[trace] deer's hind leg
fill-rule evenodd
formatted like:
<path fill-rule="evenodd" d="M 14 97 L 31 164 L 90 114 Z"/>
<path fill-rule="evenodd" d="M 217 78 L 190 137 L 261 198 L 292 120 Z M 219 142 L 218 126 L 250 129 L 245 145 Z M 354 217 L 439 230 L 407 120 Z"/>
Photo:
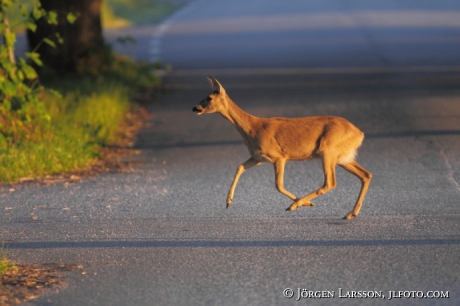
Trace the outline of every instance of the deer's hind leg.
<path fill-rule="evenodd" d="M 275 174 L 275 184 L 278 191 L 283 194 L 290 198 L 292 200 L 298 200 L 298 198 L 284 188 L 284 172 L 286 160 L 284 159 L 278 159 L 272 164 L 274 164 Z"/>
<path fill-rule="evenodd" d="M 323 169 L 325 180 L 323 186 L 311 193 L 295 201 L 292 205 L 285 210 L 288 211 L 292 211 L 296 209 L 301 206 L 313 206 L 315 205 L 309 201 L 319 196 L 324 194 L 330 190 L 336 187 L 336 177 L 335 168 L 337 164 L 337 159 L 327 155 L 323 155 L 322 159 Z"/>
<path fill-rule="evenodd" d="M 357 216 L 359 214 L 365 195 L 367 192 L 370 182 L 372 178 L 372 174 L 361 166 L 355 161 L 345 164 L 340 164 L 341 167 L 358 177 L 362 181 L 362 186 L 356 203 L 352 211 L 347 214 L 343 219 L 350 219 Z"/>

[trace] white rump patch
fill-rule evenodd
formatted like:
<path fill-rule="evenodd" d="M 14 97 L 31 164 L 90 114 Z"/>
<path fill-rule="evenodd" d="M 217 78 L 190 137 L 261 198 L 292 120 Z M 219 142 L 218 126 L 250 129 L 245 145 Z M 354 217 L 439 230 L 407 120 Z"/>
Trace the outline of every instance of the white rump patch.
<path fill-rule="evenodd" d="M 357 155 L 357 149 L 354 149 L 341 156 L 338 161 L 338 164 L 342 164 L 343 165 L 348 164 L 354 161 Z"/>

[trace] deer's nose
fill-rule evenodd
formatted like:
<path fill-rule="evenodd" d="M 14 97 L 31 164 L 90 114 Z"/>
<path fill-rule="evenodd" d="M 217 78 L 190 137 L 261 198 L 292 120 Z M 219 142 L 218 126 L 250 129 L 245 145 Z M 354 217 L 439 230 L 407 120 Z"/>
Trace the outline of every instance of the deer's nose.
<path fill-rule="evenodd" d="M 194 112 L 201 113 L 202 110 L 197 107 L 193 107 L 192 111 Z"/>

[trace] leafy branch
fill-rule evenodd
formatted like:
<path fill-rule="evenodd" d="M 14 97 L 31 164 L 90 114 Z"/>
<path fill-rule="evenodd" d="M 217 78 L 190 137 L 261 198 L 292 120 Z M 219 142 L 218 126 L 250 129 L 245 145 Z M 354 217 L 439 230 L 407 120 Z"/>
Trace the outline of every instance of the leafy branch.
<path fill-rule="evenodd" d="M 39 0 L 34 0 L 32 7 L 29 11 L 25 5 L 19 4 L 17 0 L 0 0 L 0 33 L 3 43 L 0 47 L 0 147 L 6 145 L 17 143 L 22 139 L 30 136 L 36 127 L 32 123 L 34 120 L 49 121 L 50 117 L 46 112 L 41 101 L 43 96 L 44 87 L 39 84 L 38 75 L 35 69 L 30 63 L 33 63 L 38 66 L 43 66 L 40 55 L 36 50 L 41 44 L 31 51 L 25 53 L 25 58 L 20 58 L 16 60 L 14 52 L 14 47 L 16 40 L 16 36 L 11 27 L 8 16 L 8 11 L 13 7 L 18 7 L 24 19 L 22 22 L 28 30 L 35 32 L 37 28 L 37 20 L 44 18 L 48 24 L 58 25 L 58 14 L 54 11 L 47 11 L 43 9 Z M 44 38 L 42 42 L 56 48 L 55 44 L 50 38 Z M 73 14 L 67 14 L 67 21 L 73 23 L 77 16 Z M 54 34 L 59 42 L 62 43 L 62 39 L 58 33 Z M 53 90 L 52 93 L 57 94 Z"/>

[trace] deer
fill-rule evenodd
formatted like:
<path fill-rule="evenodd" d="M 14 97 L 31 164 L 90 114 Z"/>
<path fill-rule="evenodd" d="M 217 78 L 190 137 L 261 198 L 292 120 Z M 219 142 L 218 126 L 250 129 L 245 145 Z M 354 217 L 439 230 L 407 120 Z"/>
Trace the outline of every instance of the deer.
<path fill-rule="evenodd" d="M 213 91 L 209 94 L 191 110 L 199 115 L 214 113 L 218 113 L 233 124 L 243 139 L 249 151 L 250 158 L 239 166 L 236 172 L 227 197 L 227 208 L 229 208 L 234 198 L 234 192 L 240 177 L 245 171 L 255 166 L 268 162 L 274 164 L 276 189 L 294 202 L 285 211 L 293 211 L 302 206 L 312 207 L 315 205 L 310 201 L 336 187 L 336 166 L 338 165 L 361 180 L 361 187 L 358 197 L 353 209 L 343 218 L 348 220 L 358 216 L 360 211 L 371 180 L 373 175 L 356 162 L 357 151 L 364 139 L 364 133 L 350 122 L 343 118 L 334 116 L 313 116 L 293 118 L 272 117 L 268 118 L 260 118 L 249 114 L 241 109 L 231 100 L 223 86 L 213 77 L 205 77 L 211 84 Z M 316 190 L 300 198 L 288 191 L 284 187 L 284 173 L 286 161 L 305 161 L 313 158 L 321 158 L 324 175 L 324 184 Z"/>

